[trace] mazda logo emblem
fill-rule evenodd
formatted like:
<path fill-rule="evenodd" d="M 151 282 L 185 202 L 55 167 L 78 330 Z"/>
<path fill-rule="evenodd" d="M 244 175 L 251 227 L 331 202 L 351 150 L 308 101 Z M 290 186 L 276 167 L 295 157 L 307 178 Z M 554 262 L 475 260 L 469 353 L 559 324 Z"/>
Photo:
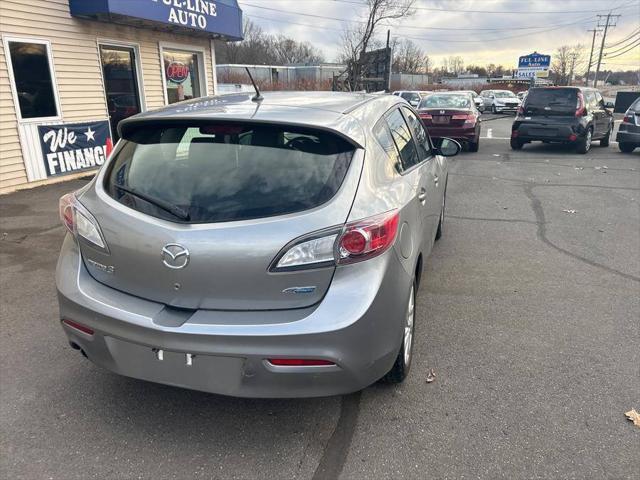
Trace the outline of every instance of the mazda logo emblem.
<path fill-rule="evenodd" d="M 189 251 L 182 245 L 173 243 L 169 243 L 162 248 L 162 253 L 163 264 L 167 267 L 173 269 L 182 269 L 188 265 L 190 257 Z"/>

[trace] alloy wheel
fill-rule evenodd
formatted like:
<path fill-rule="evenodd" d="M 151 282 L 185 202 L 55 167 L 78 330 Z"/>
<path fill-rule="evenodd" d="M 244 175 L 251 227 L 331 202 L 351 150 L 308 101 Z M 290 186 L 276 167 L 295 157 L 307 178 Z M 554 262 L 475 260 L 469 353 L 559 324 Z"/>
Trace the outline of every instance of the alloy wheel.
<path fill-rule="evenodd" d="M 404 331 L 403 349 L 404 351 L 404 362 L 405 366 L 409 365 L 411 357 L 411 351 L 413 336 L 414 321 L 415 313 L 414 287 L 412 285 L 406 314 L 406 319 Z"/>

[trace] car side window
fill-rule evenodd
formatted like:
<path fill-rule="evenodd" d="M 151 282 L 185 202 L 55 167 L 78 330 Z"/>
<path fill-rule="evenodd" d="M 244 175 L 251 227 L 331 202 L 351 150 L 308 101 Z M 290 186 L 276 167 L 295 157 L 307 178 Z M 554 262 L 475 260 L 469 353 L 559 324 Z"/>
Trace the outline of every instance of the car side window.
<path fill-rule="evenodd" d="M 403 170 L 406 170 L 419 163 L 419 156 L 409 128 L 402 115 L 399 109 L 393 109 L 386 117 L 387 122 L 394 142 L 400 153 L 400 157 Z"/>
<path fill-rule="evenodd" d="M 422 161 L 430 156 L 431 146 L 429 142 L 429 138 L 424 128 L 422 121 L 409 109 L 403 107 L 403 112 L 414 135 L 418 148 L 419 161 Z"/>
<path fill-rule="evenodd" d="M 400 158 L 400 154 L 394 142 L 385 119 L 381 118 L 373 128 L 373 133 L 376 139 L 391 160 L 394 167 L 401 167 L 402 163 Z"/>
<path fill-rule="evenodd" d="M 586 93 L 585 91 L 585 102 L 589 110 L 597 109 L 597 103 L 595 94 L 591 91 L 587 91 Z"/>

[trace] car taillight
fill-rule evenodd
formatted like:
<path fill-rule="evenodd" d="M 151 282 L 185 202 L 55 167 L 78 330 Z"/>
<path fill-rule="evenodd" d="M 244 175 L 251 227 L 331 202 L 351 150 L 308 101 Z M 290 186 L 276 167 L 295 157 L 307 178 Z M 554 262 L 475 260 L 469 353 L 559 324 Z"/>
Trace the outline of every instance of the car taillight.
<path fill-rule="evenodd" d="M 622 121 L 622 123 L 629 124 L 635 124 L 634 118 L 633 115 L 629 114 L 628 114 L 626 115 L 625 115 Z"/>
<path fill-rule="evenodd" d="M 304 237 L 298 242 L 291 246 L 274 260 L 269 270 L 275 272 L 332 266 L 353 263 L 369 259 L 381 254 L 394 244 L 397 232 L 399 219 L 399 213 L 396 209 L 382 214 L 348 223 L 342 228 L 338 227 L 327 230 L 325 234 L 320 233 L 309 237 Z"/>
<path fill-rule="evenodd" d="M 586 113 L 584 98 L 584 96 L 582 92 L 578 92 L 577 95 L 577 100 L 575 116 L 577 117 L 584 116 Z"/>
<path fill-rule="evenodd" d="M 338 241 L 338 264 L 347 264 L 362 261 L 379 255 L 388 249 L 394 243 L 397 233 L 399 218 L 399 212 L 395 210 L 366 219 L 348 223 Z"/>
<path fill-rule="evenodd" d="M 102 250 L 108 251 L 106 243 L 96 220 L 77 199 L 75 193 L 69 193 L 60 198 L 59 205 L 59 212 L 60 218 L 63 224 L 74 237 L 81 237 Z"/>
<path fill-rule="evenodd" d="M 425 119 L 431 120 L 432 119 L 432 115 L 427 113 L 419 113 L 420 118 Z"/>
<path fill-rule="evenodd" d="M 523 105 L 518 106 L 517 115 L 524 115 L 525 112 L 524 109 Z"/>
<path fill-rule="evenodd" d="M 455 114 L 450 118 L 453 120 L 465 120 L 465 124 L 475 124 L 476 120 L 476 116 L 472 114 Z"/>

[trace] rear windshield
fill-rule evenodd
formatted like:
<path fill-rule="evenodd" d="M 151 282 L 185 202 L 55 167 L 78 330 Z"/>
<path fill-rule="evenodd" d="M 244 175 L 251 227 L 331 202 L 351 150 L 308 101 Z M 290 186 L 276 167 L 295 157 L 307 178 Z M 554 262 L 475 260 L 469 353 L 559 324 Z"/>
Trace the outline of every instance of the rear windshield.
<path fill-rule="evenodd" d="M 524 109 L 526 113 L 561 113 L 574 114 L 577 106 L 577 90 L 565 88 L 535 88 L 529 90 L 525 100 Z"/>
<path fill-rule="evenodd" d="M 439 95 L 431 95 L 422 100 L 418 108 L 420 109 L 437 108 L 455 108 L 466 109 L 470 108 L 470 98 L 468 94 L 458 95 L 453 95 L 449 94 L 445 95 Z"/>
<path fill-rule="evenodd" d="M 106 176 L 105 189 L 115 199 L 132 208 L 150 215 L 178 222 L 201 223 L 243 220 L 291 213 L 316 207 L 326 202 L 334 196 L 342 183 L 350 164 L 355 147 L 337 135 L 327 132 L 286 126 L 228 123 L 211 123 L 201 125 L 145 126 L 127 134 L 123 146 L 112 161 Z"/>

